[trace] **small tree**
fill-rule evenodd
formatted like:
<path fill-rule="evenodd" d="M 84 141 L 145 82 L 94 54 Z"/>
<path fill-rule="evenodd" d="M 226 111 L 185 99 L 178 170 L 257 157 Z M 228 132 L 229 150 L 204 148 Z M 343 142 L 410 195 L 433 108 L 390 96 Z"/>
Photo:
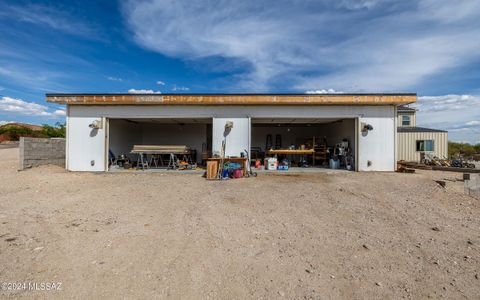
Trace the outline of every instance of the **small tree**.
<path fill-rule="evenodd" d="M 65 133 L 66 131 L 65 127 L 65 123 L 56 122 L 55 126 L 53 126 L 46 124 L 43 125 L 42 128 L 41 132 L 43 136 L 48 137 L 65 137 Z"/>

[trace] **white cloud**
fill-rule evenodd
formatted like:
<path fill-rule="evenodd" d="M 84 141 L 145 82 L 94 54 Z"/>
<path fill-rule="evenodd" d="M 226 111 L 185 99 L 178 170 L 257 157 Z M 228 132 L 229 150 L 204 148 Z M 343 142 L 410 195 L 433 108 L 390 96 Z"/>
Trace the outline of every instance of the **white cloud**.
<path fill-rule="evenodd" d="M 156 82 L 157 85 L 161 85 L 164 86 L 165 84 L 165 82 L 159 80 L 159 81 Z"/>
<path fill-rule="evenodd" d="M 109 76 L 110 77 L 107 77 L 108 80 L 113 81 L 122 82 L 123 80 L 122 78 Z"/>
<path fill-rule="evenodd" d="M 340 94 L 344 92 L 337 91 L 333 89 L 322 89 L 320 90 L 309 90 L 304 93 L 309 94 Z"/>
<path fill-rule="evenodd" d="M 161 92 L 160 91 L 156 91 L 149 89 L 130 89 L 129 88 L 128 93 L 133 94 L 161 94 Z"/>
<path fill-rule="evenodd" d="M 50 92 L 55 91 L 65 91 L 66 86 L 57 82 L 58 79 L 65 78 L 69 75 L 58 71 L 46 70 L 42 68 L 37 68 L 34 64 L 34 62 L 30 63 L 33 65 L 26 65 L 22 64 L 17 61 L 7 60 L 1 60 L 3 57 L 0 56 L 0 61 L 2 63 L 0 66 L 0 78 L 3 77 L 11 80 L 21 86 L 41 91 L 46 91 Z"/>
<path fill-rule="evenodd" d="M 352 10 L 363 9 L 370 9 L 374 7 L 379 4 L 380 1 L 376 0 L 341 0 L 337 2 L 337 6 Z"/>
<path fill-rule="evenodd" d="M 8 18 L 14 19 L 15 21 L 33 24 L 47 27 L 70 34 L 90 38 L 94 38 L 96 35 L 96 31 L 90 23 L 81 22 L 79 18 L 70 13 L 65 9 L 58 9 L 54 6 L 50 6 L 38 4 L 29 4 L 25 6 L 15 5 L 10 5 L 6 4 L 0 5 L 0 15 L 3 19 Z"/>
<path fill-rule="evenodd" d="M 468 126 L 475 126 L 480 125 L 480 121 L 474 120 L 475 121 L 470 121 L 465 124 Z"/>
<path fill-rule="evenodd" d="M 473 143 L 480 138 L 480 105 L 480 96 L 474 95 L 458 95 L 453 94 L 449 95 L 429 96 L 422 96 L 418 97 L 418 101 L 414 106 L 418 108 L 417 117 L 417 126 L 441 129 L 449 131 L 449 140 L 460 141 L 467 141 Z"/>
<path fill-rule="evenodd" d="M 468 95 L 463 95 L 449 94 L 451 95 L 433 96 L 424 96 L 418 97 L 418 102 L 416 105 L 416 107 L 425 112 L 436 112 L 445 111 L 450 112 L 460 110 L 470 110 L 476 108 L 480 109 L 480 96 Z"/>
<path fill-rule="evenodd" d="M 0 120 L 0 126 L 3 125 L 12 123 L 16 123 L 13 121 Z"/>
<path fill-rule="evenodd" d="M 61 109 L 57 109 L 59 110 L 55 110 L 53 113 L 53 115 L 60 116 L 65 116 L 66 114 L 65 110 Z"/>
<path fill-rule="evenodd" d="M 191 89 L 187 87 L 174 85 L 174 88 L 173 86 L 172 91 L 188 91 Z"/>
<path fill-rule="evenodd" d="M 17 99 L 9 97 L 2 97 L 0 100 L 0 112 L 8 113 L 9 115 L 13 114 L 20 115 L 36 116 L 41 117 L 50 117 L 54 118 L 65 115 L 65 111 L 61 110 L 55 110 L 54 112 L 50 112 L 48 107 L 34 102 L 28 102 L 21 99 Z"/>
<path fill-rule="evenodd" d="M 232 60 L 245 62 L 250 67 L 248 72 L 239 74 L 232 80 L 236 85 L 254 90 L 267 90 L 280 80 L 288 82 L 297 90 L 310 90 L 320 86 L 328 86 L 334 89 L 346 91 L 388 91 L 409 89 L 418 85 L 421 81 L 455 67 L 464 65 L 480 56 L 480 1 L 420 0 L 416 3 L 404 1 L 352 1 L 277 1 L 273 3 L 253 0 L 235 1 L 221 0 L 212 2 L 181 0 L 176 1 L 154 0 L 140 2 L 131 0 L 123 6 L 124 14 L 138 44 L 146 48 L 173 57 L 194 60 L 215 56 L 225 58 L 226 64 L 230 64 Z"/>

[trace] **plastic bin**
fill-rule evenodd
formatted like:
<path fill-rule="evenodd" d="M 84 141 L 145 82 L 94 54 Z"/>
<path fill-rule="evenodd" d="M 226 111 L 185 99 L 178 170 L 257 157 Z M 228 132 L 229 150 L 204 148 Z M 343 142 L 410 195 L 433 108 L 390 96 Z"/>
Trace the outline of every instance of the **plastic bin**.
<path fill-rule="evenodd" d="M 331 169 L 339 169 L 340 167 L 340 160 L 330 159 L 329 164 Z"/>

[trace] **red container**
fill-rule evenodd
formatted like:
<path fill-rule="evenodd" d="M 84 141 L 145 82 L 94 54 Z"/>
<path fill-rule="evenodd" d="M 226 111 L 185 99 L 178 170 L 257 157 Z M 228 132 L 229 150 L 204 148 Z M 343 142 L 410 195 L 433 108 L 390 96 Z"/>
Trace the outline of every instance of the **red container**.
<path fill-rule="evenodd" d="M 255 168 L 257 168 L 257 169 L 261 167 L 261 161 L 260 160 L 256 160 L 255 163 Z"/>
<path fill-rule="evenodd" d="M 243 171 L 240 169 L 235 169 L 233 172 L 233 177 L 236 178 L 241 178 L 243 174 Z"/>

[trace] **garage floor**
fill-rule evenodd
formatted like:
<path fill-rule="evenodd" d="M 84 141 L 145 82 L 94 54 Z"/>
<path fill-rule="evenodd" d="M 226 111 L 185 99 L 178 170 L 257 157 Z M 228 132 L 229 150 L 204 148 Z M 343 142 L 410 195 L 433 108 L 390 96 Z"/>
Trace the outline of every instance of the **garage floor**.
<path fill-rule="evenodd" d="M 262 173 L 277 174 L 299 174 L 306 173 L 310 174 L 317 173 L 332 173 L 351 172 L 343 169 L 334 169 L 314 167 L 315 168 L 307 168 L 293 167 L 286 171 L 271 171 L 262 169 L 258 169 L 252 168 L 252 172 Z M 180 174 L 203 174 L 205 171 L 205 169 L 197 170 L 176 170 L 155 168 L 155 169 L 138 170 L 128 169 L 113 169 L 109 170 L 109 173 L 156 173 L 173 174 L 171 173 Z"/>

